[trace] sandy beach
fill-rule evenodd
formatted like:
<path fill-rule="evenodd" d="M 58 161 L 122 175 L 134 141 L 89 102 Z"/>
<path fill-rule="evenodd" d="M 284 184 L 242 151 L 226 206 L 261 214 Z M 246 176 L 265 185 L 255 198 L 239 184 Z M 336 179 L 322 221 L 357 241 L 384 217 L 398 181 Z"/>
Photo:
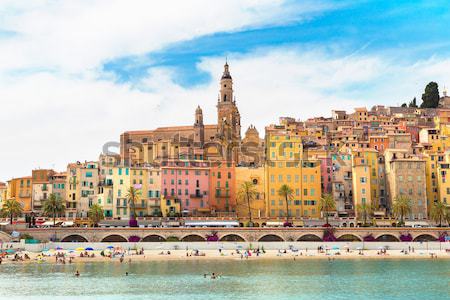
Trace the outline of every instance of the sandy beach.
<path fill-rule="evenodd" d="M 102 256 L 100 250 L 84 252 L 78 251 L 54 250 L 36 253 L 34 252 L 23 251 L 17 252 L 18 260 L 14 260 L 15 255 L 11 254 L 3 257 L 1 264 L 11 264 L 34 263 L 38 264 L 43 263 L 59 264 L 99 262 L 124 263 L 133 263 L 145 261 L 154 261 L 177 260 L 181 261 L 198 260 L 295 260 L 318 259 L 334 260 L 347 259 L 376 259 L 380 260 L 391 259 L 450 259 L 450 254 L 444 250 L 419 250 L 412 252 L 397 250 L 387 250 L 385 254 L 378 250 L 343 250 L 339 251 L 333 250 L 324 250 L 319 252 L 317 249 L 299 250 L 279 249 L 281 250 L 268 250 L 258 253 L 252 251 L 240 250 L 239 252 L 232 250 L 204 250 L 200 251 L 190 250 L 145 250 L 143 254 L 136 254 L 136 250 L 124 250 L 112 257 Z M 23 259 L 26 254 L 30 259 Z M 83 257 L 79 256 L 83 252 Z M 59 255 L 59 260 L 55 257 Z"/>

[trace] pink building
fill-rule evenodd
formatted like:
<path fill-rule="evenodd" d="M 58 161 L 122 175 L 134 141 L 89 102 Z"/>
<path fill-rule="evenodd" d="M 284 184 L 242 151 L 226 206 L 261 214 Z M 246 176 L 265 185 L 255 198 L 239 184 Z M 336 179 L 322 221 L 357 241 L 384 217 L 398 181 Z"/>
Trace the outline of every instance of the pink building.
<path fill-rule="evenodd" d="M 194 215 L 210 214 L 210 208 L 209 186 L 210 182 L 210 169 L 207 162 L 193 161 L 172 161 L 168 162 L 164 162 L 161 168 L 162 172 L 161 181 L 161 191 L 166 199 L 175 199 L 180 200 L 181 206 L 181 211 L 183 215 Z"/>
<path fill-rule="evenodd" d="M 322 193 L 326 193 L 331 194 L 332 192 L 332 184 L 331 180 L 332 176 L 332 162 L 331 157 L 322 157 L 321 159 L 320 157 L 321 165 Z"/>

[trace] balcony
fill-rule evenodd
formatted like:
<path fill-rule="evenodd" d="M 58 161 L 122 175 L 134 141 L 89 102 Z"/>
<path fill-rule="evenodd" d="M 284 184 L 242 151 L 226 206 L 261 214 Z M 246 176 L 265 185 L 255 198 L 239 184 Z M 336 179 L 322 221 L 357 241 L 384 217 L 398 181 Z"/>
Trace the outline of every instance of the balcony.
<path fill-rule="evenodd" d="M 190 194 L 190 198 L 195 198 L 202 199 L 203 197 L 203 195 L 201 194 Z"/>

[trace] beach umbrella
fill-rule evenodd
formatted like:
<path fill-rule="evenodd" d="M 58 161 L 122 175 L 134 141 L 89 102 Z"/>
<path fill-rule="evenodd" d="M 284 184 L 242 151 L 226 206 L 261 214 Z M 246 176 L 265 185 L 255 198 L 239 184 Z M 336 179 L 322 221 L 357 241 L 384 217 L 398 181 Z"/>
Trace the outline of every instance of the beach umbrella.
<path fill-rule="evenodd" d="M 85 249 L 81 247 L 74 249 L 77 251 L 84 251 Z"/>
<path fill-rule="evenodd" d="M 364 248 L 360 247 L 355 248 L 358 250 L 364 250 L 362 249 Z"/>
<path fill-rule="evenodd" d="M 386 248 L 384 246 L 380 246 L 379 248 L 378 246 L 378 250 L 384 250 Z"/>
<path fill-rule="evenodd" d="M 63 248 L 59 246 L 55 248 L 57 249 L 55 250 L 63 250 Z"/>
<path fill-rule="evenodd" d="M 334 246 L 333 245 L 332 250 L 340 250 L 340 247 L 338 246 Z"/>
<path fill-rule="evenodd" d="M 95 250 L 91 247 L 88 247 L 84 249 L 87 251 L 91 251 Z"/>
<path fill-rule="evenodd" d="M 114 247 L 112 246 L 108 246 L 105 248 L 110 249 L 114 249 Z"/>
<path fill-rule="evenodd" d="M 13 249 L 8 249 L 4 252 L 9 253 L 14 253 L 17 251 Z"/>

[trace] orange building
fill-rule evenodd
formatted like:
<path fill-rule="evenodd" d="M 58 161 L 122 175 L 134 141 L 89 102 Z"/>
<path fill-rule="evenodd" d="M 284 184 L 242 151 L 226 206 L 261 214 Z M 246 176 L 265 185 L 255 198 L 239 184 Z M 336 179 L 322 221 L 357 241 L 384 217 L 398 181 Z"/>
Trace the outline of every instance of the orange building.
<path fill-rule="evenodd" d="M 380 152 L 380 153 L 384 153 L 384 152 L 388 147 L 389 149 L 389 138 L 385 135 L 375 135 L 369 137 L 369 148 L 374 149 Z"/>
<path fill-rule="evenodd" d="M 211 210 L 212 214 L 222 215 L 236 212 L 236 204 L 235 181 L 235 170 L 234 163 L 230 162 L 223 161 L 221 162 L 216 162 L 211 165 L 210 188 L 210 202 Z"/>
<path fill-rule="evenodd" d="M 27 176 L 29 177 L 14 178 L 8 181 L 8 198 L 14 198 L 22 204 L 24 213 L 30 213 L 32 210 L 32 202 L 31 198 L 32 192 L 32 176 Z"/>

